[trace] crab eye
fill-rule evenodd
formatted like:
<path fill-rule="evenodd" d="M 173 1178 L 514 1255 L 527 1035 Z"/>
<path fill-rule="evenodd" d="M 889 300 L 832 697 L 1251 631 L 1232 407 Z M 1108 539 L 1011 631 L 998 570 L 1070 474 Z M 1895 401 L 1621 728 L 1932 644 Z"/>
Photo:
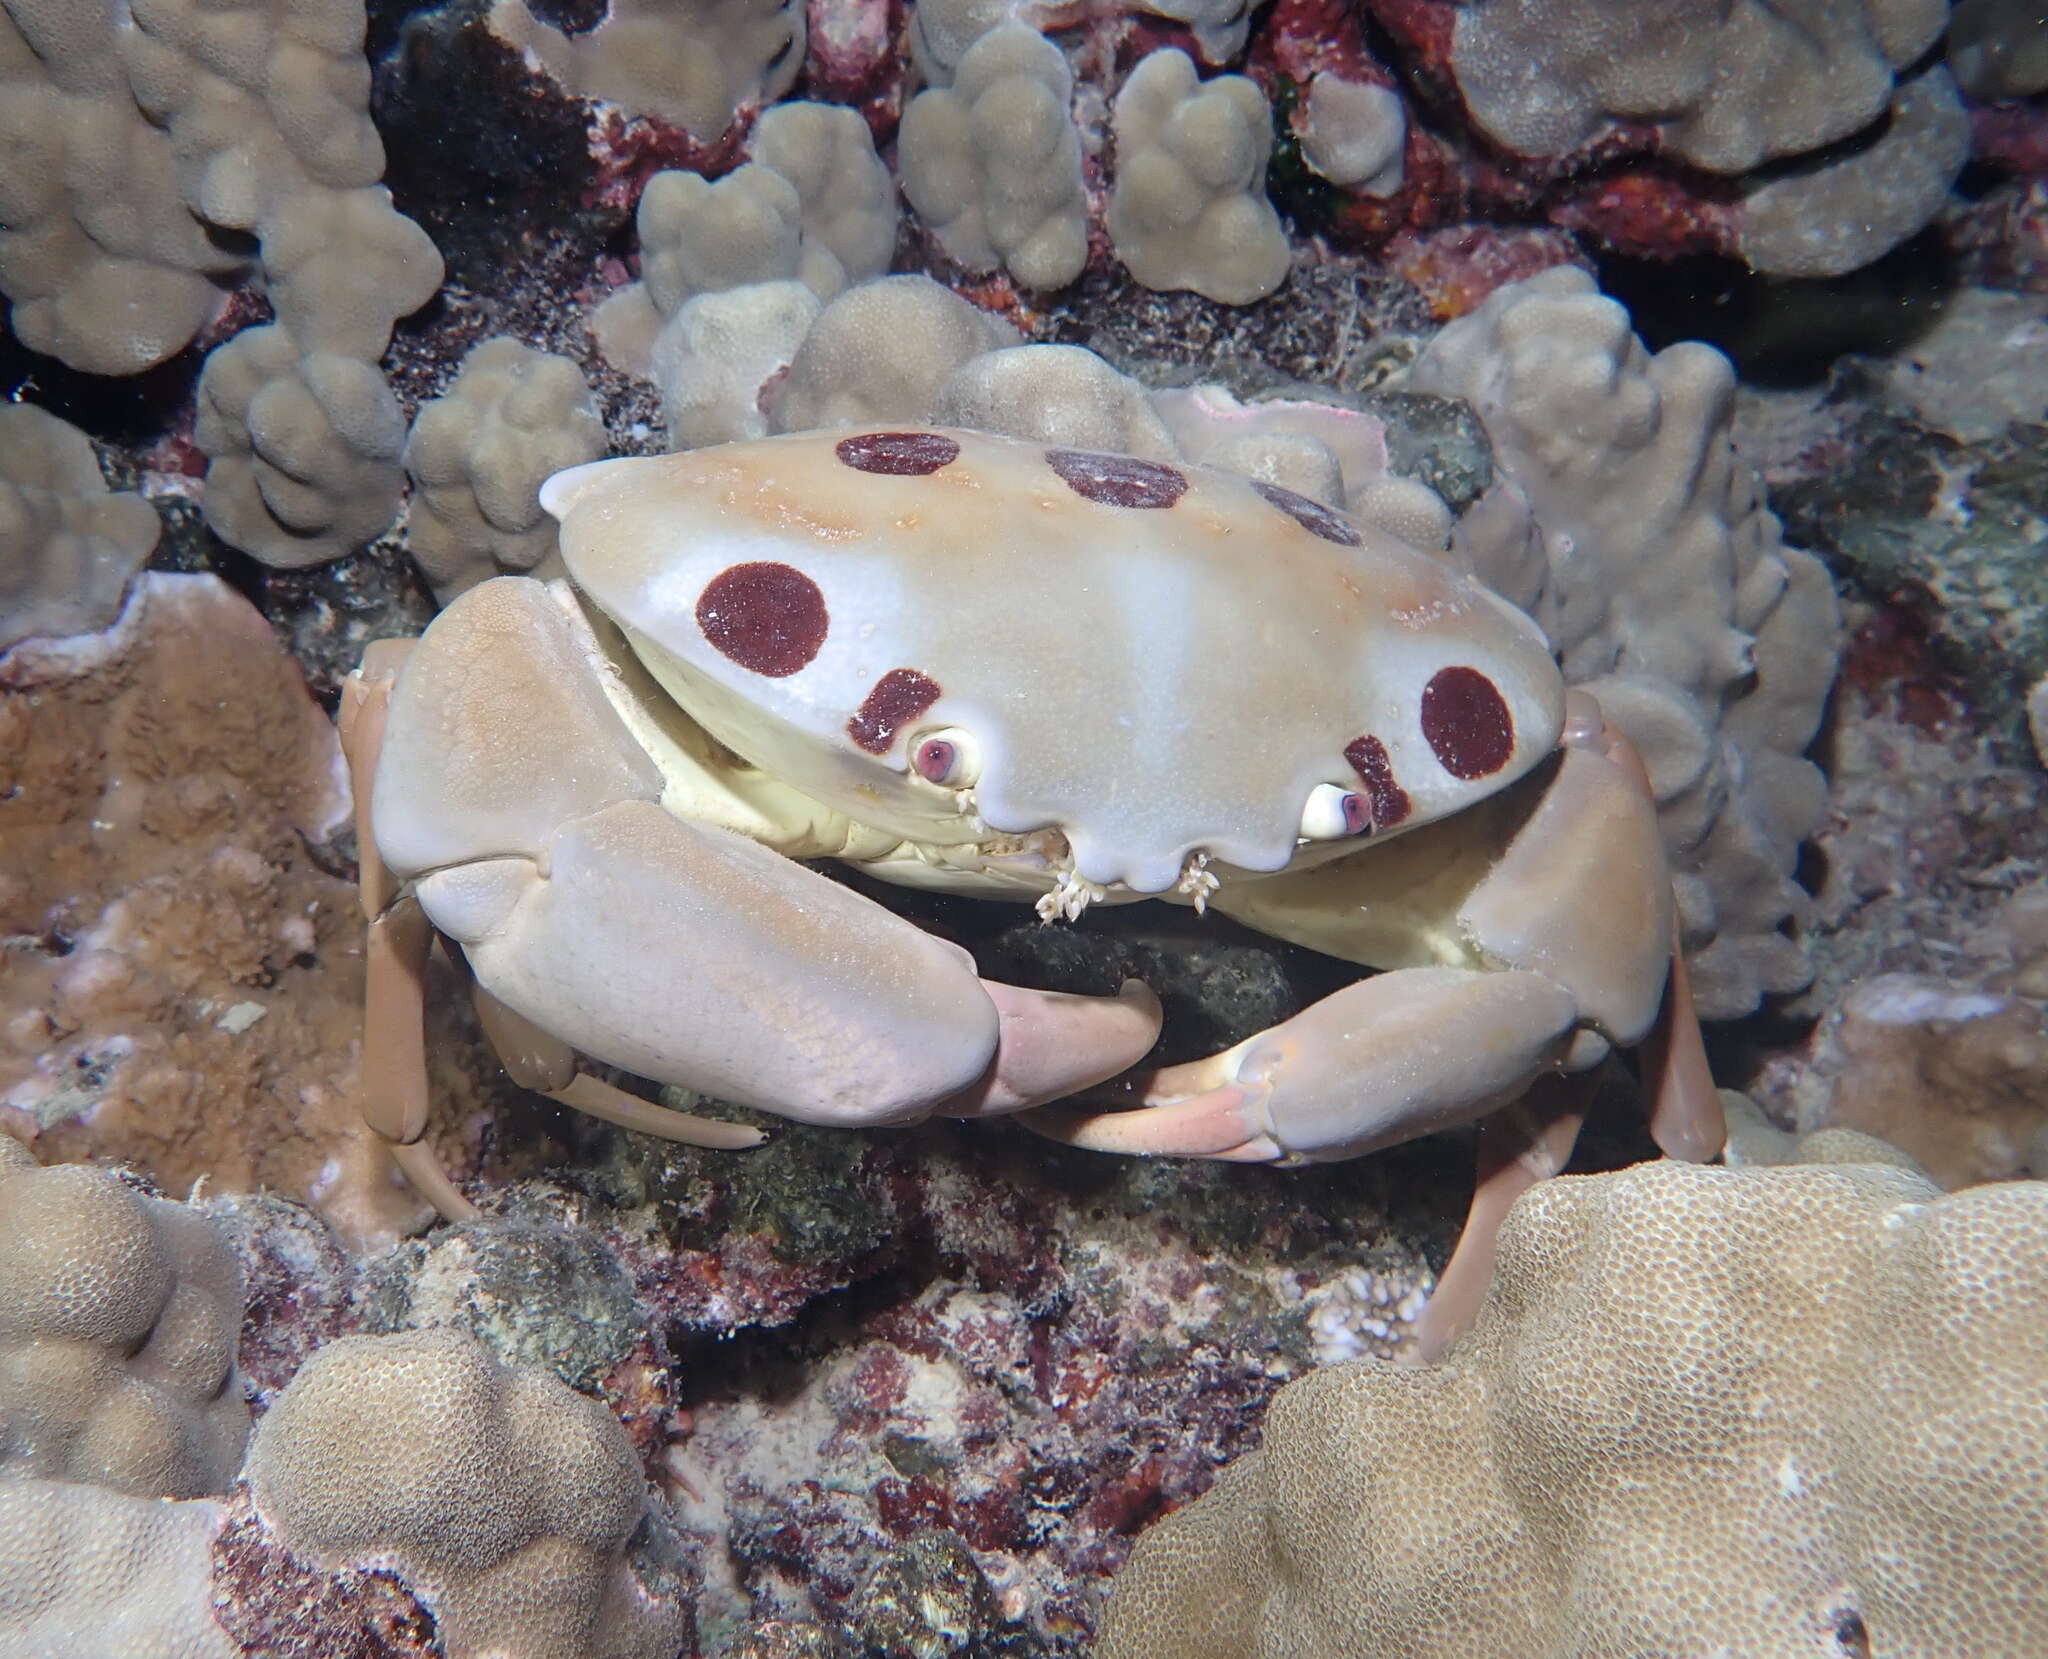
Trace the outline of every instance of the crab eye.
<path fill-rule="evenodd" d="M 926 735 L 917 741 L 912 752 L 912 763 L 919 776 L 936 785 L 958 788 L 972 787 L 978 773 L 978 757 L 972 740 L 967 733 L 954 728 L 946 728 Z"/>
<path fill-rule="evenodd" d="M 1310 794 L 1301 818 L 1300 835 L 1309 840 L 1331 840 L 1362 834 L 1374 828 L 1370 802 L 1362 792 L 1346 790 L 1326 783 L 1317 786 Z"/>

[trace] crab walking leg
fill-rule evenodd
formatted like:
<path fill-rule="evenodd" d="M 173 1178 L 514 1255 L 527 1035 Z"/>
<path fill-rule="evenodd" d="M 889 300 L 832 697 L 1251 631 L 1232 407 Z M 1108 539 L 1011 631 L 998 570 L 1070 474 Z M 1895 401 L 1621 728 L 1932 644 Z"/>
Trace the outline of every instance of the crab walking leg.
<path fill-rule="evenodd" d="M 408 896 L 369 923 L 366 957 L 365 1018 L 359 1067 L 363 1120 L 385 1143 L 393 1159 L 417 1192 L 448 1220 L 472 1219 L 480 1213 L 449 1179 L 423 1138 L 428 1116 L 428 1092 L 424 1037 L 424 978 L 433 940 L 432 930 L 418 904 Z"/>
<path fill-rule="evenodd" d="M 380 857 L 373 826 L 373 784 L 384 741 L 391 701 L 398 678 L 418 642 L 412 639 L 389 639 L 370 642 L 357 669 L 344 679 L 337 719 L 338 734 L 350 776 L 354 825 L 358 847 L 358 897 L 367 918 L 373 920 L 387 911 L 397 891 L 397 882 Z"/>
<path fill-rule="evenodd" d="M 338 724 L 351 780 L 358 837 L 359 897 L 367 918 L 364 1025 L 359 1066 L 360 1110 L 367 1127 L 377 1134 L 413 1187 L 449 1220 L 469 1219 L 479 1213 L 447 1177 L 423 1140 L 429 1105 L 424 1039 L 424 979 L 433 933 L 418 903 L 410 897 L 394 902 L 396 882 L 379 857 L 371 827 L 371 785 L 381 748 L 392 688 L 414 642 L 376 641 L 366 651 L 362 665 L 345 680 Z"/>
<path fill-rule="evenodd" d="M 1251 1161 L 1302 1162 L 1349 1158 L 1481 1116 L 1518 1095 L 1535 1076 L 1565 1066 L 1580 1013 L 1572 996 L 1553 980 L 1534 972 L 1420 968 L 1389 972 L 1342 989 L 1289 1020 L 1210 1058 L 1137 1076 L 1117 1088 L 1139 1102 L 1137 1110 L 1046 1109 L 1025 1114 L 1023 1122 L 1052 1138 L 1099 1151 Z"/>
<path fill-rule="evenodd" d="M 1565 1169 L 1585 1116 L 1591 1084 L 1587 1078 L 1540 1078 L 1522 1098 L 1479 1125 L 1474 1195 L 1460 1237 L 1411 1333 L 1412 1351 L 1401 1357 L 1426 1363 L 1438 1360 L 1475 1319 L 1492 1277 L 1499 1231 L 1510 1207 L 1527 1189 Z"/>
<path fill-rule="evenodd" d="M 1643 1042 L 1642 1074 L 1652 1138 L 1669 1157 L 1704 1163 L 1719 1155 L 1726 1141 L 1725 1115 L 1709 1066 L 1694 1003 L 1676 915 L 1674 910 L 1667 984 L 1657 1022 Z M 1645 763 L 1630 739 L 1605 719 L 1591 695 L 1575 690 L 1567 694 L 1564 743 L 1592 749 L 1627 774 L 1645 800 L 1654 803 L 1654 792 Z"/>
<path fill-rule="evenodd" d="M 572 1108 L 626 1128 L 682 1143 L 717 1150 L 744 1150 L 760 1144 L 768 1137 L 752 1126 L 679 1112 L 647 1101 L 578 1068 L 575 1050 L 511 1009 L 478 984 L 472 984 L 473 1002 L 488 1040 L 514 1082 Z"/>

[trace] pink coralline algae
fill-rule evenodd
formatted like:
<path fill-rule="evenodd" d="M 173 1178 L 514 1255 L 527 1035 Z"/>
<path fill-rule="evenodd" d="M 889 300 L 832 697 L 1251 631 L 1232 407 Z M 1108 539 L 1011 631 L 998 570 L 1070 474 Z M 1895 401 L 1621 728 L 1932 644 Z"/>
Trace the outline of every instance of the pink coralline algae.
<path fill-rule="evenodd" d="M 709 1652 L 771 1618 L 863 1630 L 889 1552 L 949 1534 L 989 1594 L 989 1617 L 1018 1652 L 1076 1652 L 1092 1623 L 1097 1588 L 1151 1518 L 1204 1490 L 1221 1460 L 1253 1444 L 1264 1400 L 1319 1359 L 1396 1351 L 1430 1276 L 1408 1240 L 1438 1228 L 1394 1202 L 1402 1177 L 1382 1164 L 1296 1174 L 1107 1163 L 980 1125 L 872 1135 L 787 1128 L 757 1154 L 698 1153 L 586 1128 L 581 1174 L 501 1185 L 484 1197 L 491 1214 L 359 1267 L 314 1243 L 318 1222 L 278 1200 L 219 1199 L 257 1292 L 242 1356 L 249 1375 L 271 1385 L 336 1335 L 447 1324 L 472 1332 L 506 1364 L 543 1364 L 602 1397 L 622 1422 L 705 1575 L 696 1617 Z M 291 1293 L 274 1268 L 288 1258 L 303 1276 Z"/>

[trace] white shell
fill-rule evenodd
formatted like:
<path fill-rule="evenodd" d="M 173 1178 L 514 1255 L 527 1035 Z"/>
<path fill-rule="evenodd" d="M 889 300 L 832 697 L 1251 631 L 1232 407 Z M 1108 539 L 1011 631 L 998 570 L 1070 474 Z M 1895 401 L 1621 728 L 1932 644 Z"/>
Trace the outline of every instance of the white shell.
<path fill-rule="evenodd" d="M 542 491 L 574 580 L 628 635 L 693 718 L 742 755 L 864 823 L 939 816 L 934 789 L 907 769 L 920 735 L 947 726 L 973 733 L 982 759 L 972 801 L 980 822 L 999 832 L 1061 831 L 1081 880 L 1156 894 L 1173 886 L 1193 852 L 1254 872 L 1282 869 L 1296 856 L 1305 805 L 1319 784 L 1374 791 L 1346 754 L 1373 738 L 1406 809 L 1388 829 L 1431 823 L 1506 786 L 1552 751 L 1563 724 L 1563 685 L 1538 627 L 1483 587 L 1350 517 L 1226 472 L 1061 450 L 969 430 L 804 433 L 651 458 L 603 461 L 556 475 Z M 1425 687 L 1453 667 L 1461 687 L 1490 686 L 1504 723 L 1489 736 L 1424 720 Z M 905 669 L 937 685 L 936 699 L 886 734 L 857 716 L 886 675 Z M 778 592 L 803 612 L 814 587 L 823 616 L 773 616 Z M 763 582 L 727 574 L 748 565 L 780 568 Z"/>

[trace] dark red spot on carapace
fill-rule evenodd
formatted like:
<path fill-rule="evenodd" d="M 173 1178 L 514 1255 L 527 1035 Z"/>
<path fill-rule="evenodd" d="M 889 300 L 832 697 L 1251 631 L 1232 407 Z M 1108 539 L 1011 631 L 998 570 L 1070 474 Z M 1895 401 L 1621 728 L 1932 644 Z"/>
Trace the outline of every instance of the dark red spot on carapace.
<path fill-rule="evenodd" d="M 1345 748 L 1345 758 L 1363 782 L 1370 811 L 1371 827 L 1377 829 L 1391 828 L 1405 821 L 1412 811 L 1412 801 L 1394 777 L 1386 748 L 1379 738 L 1367 734 L 1356 739 Z"/>
<path fill-rule="evenodd" d="M 886 753 L 902 726 L 926 713 L 942 694 L 939 684 L 915 669 L 899 668 L 890 670 L 875 683 L 858 711 L 847 721 L 847 733 L 860 748 L 872 754 Z"/>
<path fill-rule="evenodd" d="M 1491 776 L 1507 763 L 1514 750 L 1514 725 L 1507 703 L 1489 677 L 1466 665 L 1442 668 L 1424 688 L 1419 715 L 1423 734 L 1446 771 L 1465 781 Z"/>
<path fill-rule="evenodd" d="M 1362 536 L 1356 528 L 1321 503 L 1299 493 L 1265 481 L 1252 480 L 1252 488 L 1268 503 L 1286 514 L 1309 533 L 1337 545 L 1355 548 L 1362 545 Z"/>
<path fill-rule="evenodd" d="M 1185 474 L 1170 466 L 1123 455 L 1067 449 L 1047 450 L 1046 458 L 1053 471 L 1076 493 L 1090 501 L 1111 506 L 1154 509 L 1172 507 L 1189 486 Z"/>
<path fill-rule="evenodd" d="M 695 609 L 696 620 L 707 641 L 731 661 L 763 676 L 781 678 L 798 672 L 813 660 L 828 634 L 829 618 L 822 592 L 811 578 L 788 564 L 760 560 L 730 566 L 706 584 Z"/>
<path fill-rule="evenodd" d="M 894 431 L 861 434 L 840 440 L 834 448 L 839 461 L 851 468 L 867 473 L 900 476 L 927 476 L 954 462 L 961 452 L 956 440 L 935 432 Z"/>

